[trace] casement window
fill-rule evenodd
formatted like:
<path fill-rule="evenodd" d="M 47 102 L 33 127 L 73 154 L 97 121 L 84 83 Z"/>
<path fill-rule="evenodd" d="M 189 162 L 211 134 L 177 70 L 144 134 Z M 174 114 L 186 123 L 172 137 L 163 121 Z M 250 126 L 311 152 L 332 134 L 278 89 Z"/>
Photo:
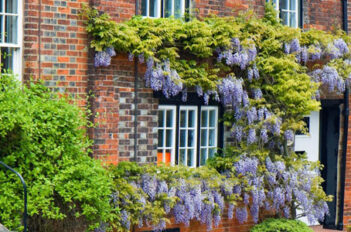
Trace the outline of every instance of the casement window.
<path fill-rule="evenodd" d="M 186 7 L 187 8 L 189 8 L 189 1 L 187 0 L 142 0 L 141 3 L 141 12 L 142 16 L 146 17 L 155 18 L 166 17 L 170 17 L 172 16 L 176 18 L 180 18 L 184 16 Z"/>
<path fill-rule="evenodd" d="M 6 73 L 10 70 L 12 71 L 20 77 L 21 77 L 21 73 L 22 55 L 21 57 L 22 49 L 22 0 L 0 0 L 0 42 L 1 54 L 0 58 L 1 62 L 1 72 Z"/>
<path fill-rule="evenodd" d="M 273 0 L 273 4 L 274 4 L 276 9 L 279 13 L 279 16 L 282 21 L 283 24 L 292 27 L 297 28 L 299 25 L 299 20 L 301 12 L 300 11 L 300 0 Z"/>
<path fill-rule="evenodd" d="M 180 164 L 191 167 L 201 166 L 205 164 L 207 159 L 213 156 L 217 152 L 219 133 L 219 124 L 218 120 L 219 110 L 219 106 L 186 105 L 160 105 L 158 115 L 158 142 L 157 157 L 158 163 L 162 162 L 168 164 Z"/>

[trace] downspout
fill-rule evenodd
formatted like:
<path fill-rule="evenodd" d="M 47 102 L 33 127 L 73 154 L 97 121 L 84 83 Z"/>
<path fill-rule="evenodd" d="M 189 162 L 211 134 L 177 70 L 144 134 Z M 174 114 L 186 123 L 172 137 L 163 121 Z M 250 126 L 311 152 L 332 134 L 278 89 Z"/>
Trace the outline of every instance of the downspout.
<path fill-rule="evenodd" d="M 338 221 L 336 226 L 338 230 L 343 230 L 343 222 L 344 200 L 345 182 L 346 162 L 347 146 L 348 136 L 349 116 L 349 88 L 347 85 L 344 95 L 344 119 L 343 146 L 343 151 L 340 170 L 340 178 L 341 184 L 340 182 L 339 203 L 338 201 L 340 208 L 339 206 L 338 215 L 339 221 Z"/>
<path fill-rule="evenodd" d="M 341 184 L 340 182 L 341 188 L 339 194 L 339 200 L 338 205 L 339 203 L 338 216 L 338 221 L 336 226 L 338 230 L 343 230 L 343 223 L 344 205 L 345 183 L 346 167 L 347 145 L 348 137 L 349 115 L 349 89 L 348 84 L 347 84 L 344 95 L 344 119 L 343 146 L 343 151 L 340 170 L 340 178 Z M 343 29 L 347 34 L 348 32 L 348 12 L 347 10 L 348 2 L 347 0 L 343 0 L 342 2 L 343 18 Z"/>
<path fill-rule="evenodd" d="M 342 2 L 343 18 L 343 29 L 347 34 L 348 32 L 348 12 L 347 10 L 348 6 L 348 2 L 347 0 L 343 0 Z"/>
<path fill-rule="evenodd" d="M 38 78 L 40 81 L 41 77 L 41 22 L 42 0 L 39 0 L 39 4 L 38 27 Z"/>
<path fill-rule="evenodd" d="M 138 140 L 137 135 L 137 125 L 138 107 L 138 82 L 137 84 L 138 78 L 138 62 L 137 57 L 135 57 L 134 62 L 134 78 L 135 76 L 134 84 L 134 162 L 137 162 L 137 154 L 138 148 L 137 144 Z M 135 15 L 138 15 L 139 9 L 139 0 L 136 0 L 135 3 Z"/>

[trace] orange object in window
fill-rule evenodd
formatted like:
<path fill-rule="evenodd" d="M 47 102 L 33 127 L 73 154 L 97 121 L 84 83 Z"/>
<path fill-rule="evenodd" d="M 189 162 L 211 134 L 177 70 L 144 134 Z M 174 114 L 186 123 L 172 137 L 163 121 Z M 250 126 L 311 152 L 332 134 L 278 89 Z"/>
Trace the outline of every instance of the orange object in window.
<path fill-rule="evenodd" d="M 161 165 L 159 164 L 164 163 L 168 166 L 170 165 L 171 161 L 171 153 L 167 152 L 166 154 L 165 152 L 165 160 L 163 163 L 163 154 L 162 152 L 158 152 L 157 155 L 157 165 Z"/>

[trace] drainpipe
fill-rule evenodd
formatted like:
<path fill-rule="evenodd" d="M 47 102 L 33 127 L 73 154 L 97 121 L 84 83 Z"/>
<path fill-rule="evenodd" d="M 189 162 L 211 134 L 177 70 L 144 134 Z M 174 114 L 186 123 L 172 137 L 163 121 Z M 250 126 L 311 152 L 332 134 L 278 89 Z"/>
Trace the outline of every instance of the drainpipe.
<path fill-rule="evenodd" d="M 42 0 L 39 0 L 39 10 L 38 15 L 39 13 L 38 18 L 38 78 L 40 81 L 41 77 L 41 22 Z"/>
<path fill-rule="evenodd" d="M 134 162 L 138 161 L 137 160 L 137 154 L 138 148 L 137 143 L 138 141 L 137 136 L 137 120 L 138 112 L 137 114 L 138 108 L 138 82 L 137 84 L 138 78 L 138 62 L 137 57 L 135 57 L 134 62 L 134 78 L 135 76 L 134 85 Z M 135 3 L 135 15 L 138 15 L 139 9 L 139 0 L 136 0 Z"/>
<path fill-rule="evenodd" d="M 349 116 L 349 88 L 347 85 L 344 95 L 344 130 L 343 135 L 344 133 L 343 140 L 343 151 L 340 170 L 340 174 L 341 174 L 340 178 L 341 184 L 340 188 L 341 187 L 339 195 L 339 204 L 338 215 L 339 221 L 338 221 L 336 226 L 338 230 L 343 230 L 343 221 L 344 205 L 344 201 L 345 179 L 346 165 L 347 145 L 348 136 Z"/>
<path fill-rule="evenodd" d="M 343 29 L 347 34 L 348 32 L 348 9 L 347 11 L 348 6 L 348 2 L 347 0 L 343 0 L 342 2 L 343 18 Z"/>

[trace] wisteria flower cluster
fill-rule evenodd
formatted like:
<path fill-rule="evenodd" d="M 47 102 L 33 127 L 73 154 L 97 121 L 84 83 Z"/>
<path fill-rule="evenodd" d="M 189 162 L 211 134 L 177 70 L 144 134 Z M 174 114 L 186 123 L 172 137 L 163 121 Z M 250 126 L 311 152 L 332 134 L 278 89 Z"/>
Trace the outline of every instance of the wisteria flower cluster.
<path fill-rule="evenodd" d="M 183 84 L 180 77 L 175 69 L 171 69 L 169 60 L 167 60 L 162 63 L 155 63 L 153 59 L 149 58 L 147 61 L 147 69 L 145 75 L 146 86 L 151 87 L 155 91 L 162 91 L 162 92 L 166 98 L 170 98 L 170 97 L 178 95 L 183 89 Z"/>
<path fill-rule="evenodd" d="M 245 48 L 240 44 L 240 40 L 237 38 L 233 38 L 232 41 L 231 47 L 222 51 L 220 50 L 218 53 L 218 57 L 217 59 L 220 63 L 220 61 L 224 60 L 226 64 L 230 66 L 235 66 L 233 65 L 239 66 L 241 70 L 245 70 L 250 63 L 250 62 L 254 61 L 257 55 L 257 50 L 255 45 L 253 44 L 250 45 L 249 48 Z"/>
<path fill-rule="evenodd" d="M 243 183 L 240 187 L 236 186 L 236 192 L 242 196 L 243 201 L 246 206 L 239 209 L 239 221 L 243 222 L 247 220 L 247 215 L 246 208 L 248 208 L 253 219 L 257 223 L 260 210 L 274 211 L 283 217 L 292 218 L 292 214 L 298 208 L 303 214 L 299 216 L 306 216 L 311 224 L 319 221 L 323 221 L 324 217 L 328 214 L 328 206 L 325 198 L 321 198 L 313 193 L 312 188 L 315 187 L 313 181 L 319 178 L 318 173 L 312 169 L 310 164 L 306 163 L 299 168 L 287 167 L 283 161 L 272 162 L 269 156 L 262 164 L 257 157 L 249 157 L 245 155 L 240 157 L 240 160 L 234 163 L 235 172 L 237 176 L 244 176 L 248 181 L 249 188 Z M 265 171 L 258 171 L 258 166 L 265 167 Z M 250 192 L 242 191 L 242 189 L 251 189 Z"/>
<path fill-rule="evenodd" d="M 97 67 L 108 67 L 111 63 L 111 58 L 114 56 L 116 56 L 116 53 L 113 47 L 109 47 L 104 51 L 100 51 L 95 53 L 94 62 L 94 66 Z"/>
<path fill-rule="evenodd" d="M 286 54 L 295 54 L 298 62 L 301 62 L 305 64 L 309 61 L 314 61 L 322 59 L 335 59 L 340 58 L 346 54 L 349 54 L 349 49 L 347 44 L 342 38 L 336 39 L 331 43 L 330 43 L 325 47 L 321 46 L 320 44 L 307 46 L 301 46 L 299 40 L 295 38 L 288 43 L 284 43 L 283 49 Z"/>
<path fill-rule="evenodd" d="M 335 68 L 326 65 L 321 69 L 317 69 L 310 73 L 310 75 L 315 82 L 319 82 L 323 84 L 322 85 L 326 87 L 329 92 L 337 92 L 341 93 L 344 92 L 345 88 L 345 83 L 344 79 L 340 76 Z"/>

